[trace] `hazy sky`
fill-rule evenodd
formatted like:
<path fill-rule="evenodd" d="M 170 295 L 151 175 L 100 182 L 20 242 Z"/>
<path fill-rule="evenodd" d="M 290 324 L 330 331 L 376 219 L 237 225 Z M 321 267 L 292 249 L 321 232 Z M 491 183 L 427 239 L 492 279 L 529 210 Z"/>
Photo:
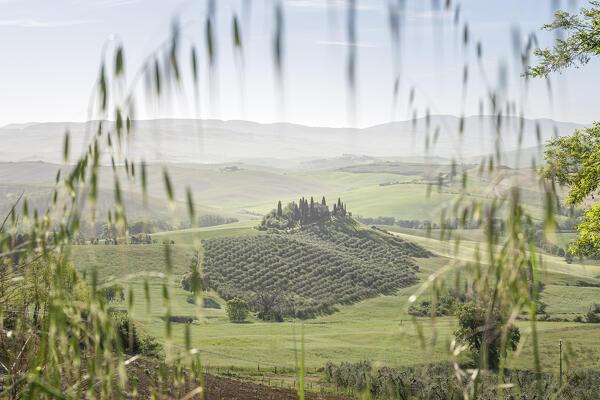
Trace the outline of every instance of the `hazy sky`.
<path fill-rule="evenodd" d="M 533 0 L 461 0 L 461 21 L 469 21 L 472 44 L 464 51 L 462 44 L 462 28 L 454 29 L 453 14 L 434 9 L 435 5 L 446 1 L 406 0 L 400 61 L 395 65 L 388 26 L 387 0 L 358 0 L 357 21 L 358 83 L 356 117 L 350 118 L 345 66 L 348 47 L 345 30 L 345 0 L 283 0 L 285 23 L 284 81 L 282 94 L 277 91 L 272 59 L 273 1 L 269 0 L 217 0 L 218 23 L 217 73 L 212 77 L 214 92 L 207 91 L 209 75 L 204 57 L 201 64 L 201 95 L 198 109 L 193 106 L 193 97 L 172 107 L 163 106 L 139 113 L 139 117 L 194 117 L 228 119 L 245 119 L 262 122 L 286 121 L 320 126 L 373 125 L 395 119 L 406 119 L 410 86 L 416 87 L 415 103 L 421 115 L 429 108 L 432 114 L 476 114 L 486 86 L 496 88 L 504 70 L 510 94 L 517 100 L 524 84 L 513 51 L 514 32 L 525 43 L 527 33 L 535 31 L 541 45 L 549 45 L 555 34 L 538 31 L 541 25 L 551 20 L 553 6 L 571 8 L 585 5 L 585 1 Z M 116 37 L 124 42 L 129 78 L 140 67 L 142 59 L 153 51 L 168 36 L 173 18 L 179 18 L 183 27 L 182 63 L 189 63 L 187 43 L 196 42 L 203 55 L 205 42 L 203 24 L 206 13 L 205 1 L 126 0 L 0 0 L 0 125 L 17 122 L 46 121 L 81 121 L 86 119 L 89 101 L 97 75 L 103 46 Z M 587 67 L 554 77 L 553 84 L 553 105 L 544 80 L 531 81 L 525 105 L 527 117 L 550 117 L 558 120 L 588 123 L 599 118 L 597 89 L 600 63 L 593 60 Z M 239 15 L 242 27 L 243 63 L 235 62 L 231 36 L 231 16 Z M 470 65 L 469 84 L 465 105 L 461 101 L 463 66 L 466 62 Z M 395 71 L 401 71 L 401 80 L 398 105 L 394 111 L 392 97 Z M 474 42 L 483 42 L 485 82 L 478 67 Z M 244 1 L 252 4 L 247 15 L 244 11 Z"/>

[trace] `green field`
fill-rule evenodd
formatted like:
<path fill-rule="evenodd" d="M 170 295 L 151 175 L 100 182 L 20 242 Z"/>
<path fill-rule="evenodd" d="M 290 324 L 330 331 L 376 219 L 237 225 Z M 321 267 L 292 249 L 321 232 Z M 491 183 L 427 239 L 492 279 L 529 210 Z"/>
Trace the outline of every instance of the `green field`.
<path fill-rule="evenodd" d="M 171 246 L 173 258 L 173 276 L 163 278 L 149 277 L 150 305 L 146 301 L 143 282 L 144 278 L 135 274 L 144 271 L 166 272 L 164 245 L 108 246 L 76 246 L 73 250 L 73 261 L 80 269 L 97 267 L 102 278 L 117 277 L 127 278 L 126 288 L 131 288 L 134 296 L 133 315 L 148 333 L 167 340 L 165 322 L 159 317 L 167 315 L 162 291 L 166 288 L 170 298 L 171 315 L 197 317 L 197 321 L 190 325 L 192 345 L 201 350 L 204 362 L 210 366 L 226 368 L 293 368 L 294 355 L 300 344 L 300 329 L 304 328 L 306 365 L 310 369 L 320 368 L 325 362 L 358 361 L 367 359 L 384 363 L 391 366 L 418 365 L 431 361 L 447 359 L 449 344 L 455 324 L 452 317 L 414 319 L 406 313 L 408 297 L 416 291 L 419 285 L 400 289 L 396 295 L 381 296 L 350 305 L 339 305 L 336 313 L 305 320 L 287 320 L 282 323 L 264 322 L 252 316 L 248 323 L 233 324 L 228 321 L 224 309 L 206 309 L 186 302 L 189 295 L 178 284 L 194 252 L 193 237 L 199 233 L 205 238 L 217 237 L 250 229 L 241 223 L 236 226 L 224 226 L 166 233 L 155 236 L 176 238 L 176 244 Z M 600 300 L 600 288 L 572 286 L 581 280 L 593 283 L 600 282 L 600 265 L 567 264 L 558 257 L 544 256 L 544 279 L 546 286 L 542 294 L 542 300 L 547 303 L 550 316 L 571 319 L 584 313 L 592 302 Z M 557 341 L 561 338 L 572 352 L 570 361 L 579 368 L 597 368 L 600 351 L 595 340 L 600 333 L 600 325 L 565 322 L 538 322 L 537 328 L 539 336 L 543 371 L 556 370 Z M 420 268 L 419 276 L 422 282 L 431 274 L 449 263 L 452 250 L 450 243 L 415 235 L 400 234 L 402 238 L 419 244 L 438 256 L 427 259 L 415 259 Z M 531 370 L 533 363 L 529 321 L 518 321 L 523 335 L 519 351 L 510 356 L 510 366 Z M 171 342 L 178 346 L 185 344 L 183 324 L 173 323 Z M 470 259 L 475 242 L 465 241 L 457 257 L 466 261 Z M 422 328 L 424 343 L 420 342 L 417 326 Z"/>
<path fill-rule="evenodd" d="M 258 225 L 256 221 L 251 220 L 211 227 L 195 228 L 166 232 L 157 233 L 152 235 L 152 237 L 160 242 L 164 240 L 170 241 L 173 240 L 177 244 L 193 244 L 200 240 L 222 237 L 245 235 L 256 235 L 264 233 L 254 228 Z"/>
<path fill-rule="evenodd" d="M 133 293 L 133 314 L 147 332 L 166 340 L 164 293 L 170 296 L 170 315 L 196 317 L 197 321 L 190 325 L 192 344 L 202 351 L 205 363 L 225 368 L 294 367 L 295 349 L 299 349 L 300 331 L 304 326 L 306 365 L 312 369 L 322 367 L 325 362 L 372 360 L 392 366 L 415 365 L 448 358 L 448 349 L 455 323 L 452 317 L 414 319 L 406 313 L 408 297 L 417 291 L 420 284 L 398 290 L 397 294 L 372 298 L 348 305 L 337 305 L 335 313 L 304 320 L 287 320 L 281 323 L 265 322 L 253 317 L 245 324 L 231 324 L 225 315 L 224 302 L 215 292 L 210 292 L 223 306 L 219 309 L 201 308 L 185 301 L 190 296 L 179 284 L 191 260 L 202 240 L 264 234 L 255 228 L 260 222 L 259 215 L 270 211 L 279 199 L 284 205 L 300 196 L 325 196 L 329 199 L 342 198 L 354 215 L 412 220 L 435 220 L 457 198 L 458 182 L 447 182 L 441 187 L 429 187 L 432 178 L 448 173 L 449 167 L 402 163 L 378 163 L 305 172 L 298 172 L 243 165 L 237 170 L 228 170 L 218 166 L 179 165 L 170 167 L 176 196 L 183 201 L 183 188 L 191 183 L 196 195 L 194 199 L 199 206 L 225 216 L 236 216 L 241 222 L 217 226 L 156 233 L 152 236 L 159 244 L 123 246 L 88 245 L 74 247 L 72 261 L 81 270 L 90 271 L 97 269 L 101 281 L 124 280 Z M 567 264 L 563 258 L 542 254 L 543 262 L 542 278 L 545 284 L 542 298 L 551 317 L 572 319 L 585 313 L 591 304 L 600 301 L 600 287 L 577 287 L 582 281 L 587 285 L 600 285 L 600 264 Z M 598 367 L 600 352 L 594 338 L 600 335 L 600 325 L 565 322 L 538 322 L 542 369 L 548 371 L 556 369 L 556 345 L 561 338 L 574 353 L 569 360 L 578 367 Z M 463 231 L 460 248 L 455 253 L 454 242 L 439 241 L 440 230 L 425 231 L 385 225 L 383 228 L 432 252 L 436 257 L 417 259 L 420 282 L 425 282 L 430 274 L 449 264 L 454 259 L 460 265 L 473 260 L 474 249 L 482 239 L 482 231 L 478 229 Z M 470 168 L 467 173 L 472 179 L 465 200 L 490 201 L 502 191 L 515 184 L 527 187 L 523 194 L 526 207 L 538 221 L 542 217 L 544 200 L 540 189 L 532 180 L 535 174 L 532 170 L 500 170 L 504 182 L 496 189 L 490 189 L 493 178 L 477 178 L 475 168 Z M 518 321 L 523 337 L 518 352 L 510 355 L 510 367 L 532 369 L 530 325 L 527 321 Z M 161 194 L 160 169 L 155 166 L 149 172 L 154 178 L 148 192 L 157 199 Z M 563 232 L 547 238 L 563 248 L 575 237 L 573 232 Z M 184 325 L 173 323 L 172 342 L 179 346 L 185 343 Z M 168 243 L 173 264 L 169 274 L 163 241 Z M 145 279 L 149 282 L 150 305 L 146 304 Z M 416 326 L 422 327 L 422 343 Z"/>

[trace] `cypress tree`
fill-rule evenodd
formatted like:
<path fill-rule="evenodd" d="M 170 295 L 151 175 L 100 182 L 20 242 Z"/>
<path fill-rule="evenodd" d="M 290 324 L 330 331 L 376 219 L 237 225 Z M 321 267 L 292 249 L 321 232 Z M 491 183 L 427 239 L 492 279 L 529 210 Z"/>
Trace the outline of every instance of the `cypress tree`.
<path fill-rule="evenodd" d="M 320 203 L 324 206 L 327 206 L 325 196 L 322 197 L 322 202 Z"/>
<path fill-rule="evenodd" d="M 277 207 L 277 215 L 278 217 L 282 217 L 282 205 L 281 201 L 279 201 Z"/>

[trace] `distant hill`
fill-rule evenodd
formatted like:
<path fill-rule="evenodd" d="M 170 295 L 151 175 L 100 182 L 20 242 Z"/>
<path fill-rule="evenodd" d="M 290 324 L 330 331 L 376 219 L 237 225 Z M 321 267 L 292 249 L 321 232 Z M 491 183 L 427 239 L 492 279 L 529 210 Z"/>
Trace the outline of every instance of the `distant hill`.
<path fill-rule="evenodd" d="M 515 117 L 502 118 L 502 128 L 498 136 L 494 123 L 495 117 L 476 116 L 465 118 L 463 133 L 459 134 L 459 118 L 453 116 L 435 115 L 430 117 L 429 128 L 424 118 L 415 120 L 394 122 L 362 129 L 350 128 L 323 128 L 284 123 L 262 124 L 245 121 L 195 120 L 183 119 L 141 120 L 135 123 L 135 137 L 127 141 L 126 149 L 131 159 L 145 159 L 149 162 L 204 163 L 234 162 L 260 160 L 260 164 L 289 167 L 293 159 L 299 163 L 317 159 L 335 158 L 354 153 L 358 157 L 410 158 L 414 160 L 429 156 L 445 158 L 478 156 L 491 153 L 498 141 L 503 151 L 512 151 L 518 148 L 520 119 Z M 66 123 L 47 123 L 13 124 L 0 128 L 0 161 L 33 161 L 60 162 L 62 141 L 66 129 L 70 132 L 72 153 L 76 154 L 85 147 L 86 140 L 96 127 L 96 122 Z M 524 119 L 521 147 L 525 148 L 538 145 L 538 138 L 542 143 L 553 135 L 566 135 L 583 125 L 554 121 L 546 119 L 530 120 Z M 425 146 L 427 136 L 431 145 L 427 152 Z M 437 141 L 434 134 L 439 127 Z"/>

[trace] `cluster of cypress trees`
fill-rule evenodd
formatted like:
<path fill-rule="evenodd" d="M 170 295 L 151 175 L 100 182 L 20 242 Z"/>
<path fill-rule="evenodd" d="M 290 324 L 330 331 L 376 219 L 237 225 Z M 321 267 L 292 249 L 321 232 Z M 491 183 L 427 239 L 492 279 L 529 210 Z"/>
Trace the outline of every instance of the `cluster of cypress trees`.
<path fill-rule="evenodd" d="M 306 226 L 315 223 L 330 220 L 331 216 L 344 217 L 347 215 L 346 204 L 342 202 L 339 197 L 337 201 L 333 206 L 333 211 L 330 210 L 325 197 L 323 196 L 321 202 L 315 201 L 312 196 L 308 199 L 303 197 L 299 199 L 298 203 L 294 202 L 290 202 L 287 206 L 283 207 L 282 202 L 278 202 L 277 207 L 264 217 L 258 229 L 269 229 L 267 228 L 282 229 L 291 228 L 299 226 Z"/>

